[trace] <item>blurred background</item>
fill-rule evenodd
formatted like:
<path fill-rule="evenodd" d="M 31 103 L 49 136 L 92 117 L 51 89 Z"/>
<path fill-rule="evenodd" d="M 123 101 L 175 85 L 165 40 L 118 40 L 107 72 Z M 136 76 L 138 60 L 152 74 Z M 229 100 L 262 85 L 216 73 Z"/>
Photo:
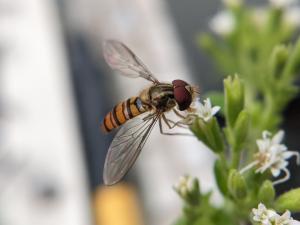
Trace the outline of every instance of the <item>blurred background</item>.
<path fill-rule="evenodd" d="M 102 175 L 105 156 L 114 134 L 103 134 L 100 129 L 101 120 L 118 102 L 138 94 L 141 89 L 150 83 L 141 79 L 129 79 L 116 74 L 105 64 L 101 51 L 101 44 L 104 39 L 113 38 L 126 43 L 145 63 L 161 81 L 171 81 L 175 79 L 182 79 L 199 86 L 202 93 L 211 90 L 222 89 L 222 78 L 214 68 L 210 59 L 199 48 L 196 43 L 196 37 L 200 32 L 208 30 L 208 23 L 212 16 L 222 8 L 221 2 L 217 0 L 202 1 L 192 0 L 183 1 L 177 0 L 0 0 L 0 211 L 0 224 L 19 225 L 50 225 L 54 224 L 75 225 L 134 225 L 153 224 L 165 225 L 174 223 L 181 210 L 181 202 L 172 187 L 181 175 L 189 174 L 200 178 L 202 190 L 207 191 L 216 188 L 212 171 L 214 156 L 206 147 L 192 137 L 162 137 L 156 127 L 153 132 L 134 167 L 120 184 L 108 188 L 103 186 Z M 287 133 L 286 142 L 290 149 L 300 149 L 300 144 L 297 133 L 300 129 L 300 101 L 298 97 L 285 112 L 284 128 Z M 292 170 L 292 176 L 297 178 L 277 187 L 282 191 L 300 185 L 300 181 Z M 217 193 L 212 197 L 216 205 L 222 201 Z"/>

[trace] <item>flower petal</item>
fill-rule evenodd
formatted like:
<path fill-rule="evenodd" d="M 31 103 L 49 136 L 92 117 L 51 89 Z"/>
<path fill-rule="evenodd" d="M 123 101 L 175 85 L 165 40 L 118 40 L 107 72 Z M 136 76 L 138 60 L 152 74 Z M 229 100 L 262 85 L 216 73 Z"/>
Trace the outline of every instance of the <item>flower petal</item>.
<path fill-rule="evenodd" d="M 276 168 L 271 168 L 271 172 L 274 177 L 278 177 L 280 174 L 280 169 Z"/>
<path fill-rule="evenodd" d="M 280 144 L 282 141 L 284 137 L 284 132 L 285 131 L 281 130 L 279 131 L 273 136 L 272 140 L 272 144 Z"/>
<path fill-rule="evenodd" d="M 290 225 L 300 225 L 300 221 L 295 220 L 291 220 Z"/>
<path fill-rule="evenodd" d="M 258 209 L 259 211 L 266 210 L 266 208 L 264 204 L 260 202 L 258 206 Z"/>
<path fill-rule="evenodd" d="M 265 130 L 266 131 L 263 131 L 262 135 L 263 139 L 270 139 L 268 138 L 272 135 L 271 134 L 270 132 Z"/>
<path fill-rule="evenodd" d="M 211 115 L 213 116 L 222 108 L 219 106 L 214 106 L 211 111 Z"/>
<path fill-rule="evenodd" d="M 260 152 L 265 152 L 269 146 L 269 141 L 267 140 L 258 139 L 256 142 Z"/>
<path fill-rule="evenodd" d="M 207 108 L 211 108 L 211 102 L 209 98 L 208 97 L 205 101 L 204 99 L 205 107 Z"/>
<path fill-rule="evenodd" d="M 299 152 L 295 151 L 286 151 L 282 153 L 282 155 L 284 159 L 288 159 L 292 157 L 293 156 L 297 156 L 295 157 L 299 158 Z"/>

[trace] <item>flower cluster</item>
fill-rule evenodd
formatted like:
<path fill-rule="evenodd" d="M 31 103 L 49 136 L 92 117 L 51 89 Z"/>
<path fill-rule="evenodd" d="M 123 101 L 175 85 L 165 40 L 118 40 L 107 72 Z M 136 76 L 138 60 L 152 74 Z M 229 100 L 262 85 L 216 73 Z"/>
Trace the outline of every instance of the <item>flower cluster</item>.
<path fill-rule="evenodd" d="M 256 208 L 252 209 L 253 219 L 256 222 L 263 225 L 293 225 L 300 224 L 300 222 L 295 220 L 291 217 L 291 215 L 290 211 L 287 210 L 284 214 L 280 215 L 275 212 L 275 211 L 271 209 L 267 209 L 264 204 L 260 203 L 259 204 L 257 210 Z"/>
<path fill-rule="evenodd" d="M 257 140 L 257 143 L 259 151 L 255 156 L 259 163 L 259 167 L 256 171 L 261 173 L 265 172 L 269 167 L 271 171 L 273 176 L 275 177 L 279 176 L 281 170 L 283 170 L 287 167 L 288 163 L 287 159 L 295 155 L 297 158 L 297 162 L 298 164 L 300 159 L 299 157 L 299 153 L 295 151 L 288 151 L 286 146 L 282 144 L 281 143 L 283 139 L 284 135 L 284 131 L 281 130 L 278 132 L 271 138 L 271 133 L 264 131 L 262 135 L 263 139 L 261 139 Z"/>

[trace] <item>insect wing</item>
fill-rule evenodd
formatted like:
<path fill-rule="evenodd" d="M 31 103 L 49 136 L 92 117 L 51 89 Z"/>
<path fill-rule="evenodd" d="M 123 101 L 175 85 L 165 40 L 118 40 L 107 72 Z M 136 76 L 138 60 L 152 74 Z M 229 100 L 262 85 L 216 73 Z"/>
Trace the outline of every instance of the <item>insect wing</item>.
<path fill-rule="evenodd" d="M 103 178 L 106 185 L 111 185 L 116 183 L 121 180 L 132 166 L 136 160 L 154 126 L 160 116 L 158 114 L 153 116 L 149 116 L 148 119 L 144 119 L 140 116 L 128 121 L 127 123 L 122 126 L 114 138 L 109 148 L 106 158 L 104 168 Z"/>
<path fill-rule="evenodd" d="M 159 83 L 158 81 L 142 62 L 127 46 L 120 42 L 115 40 L 108 40 L 104 42 L 103 47 L 103 51 L 104 57 L 106 61 L 111 68 L 120 72 L 124 75 L 130 77 L 134 78 L 141 77 L 146 79 L 154 83 Z"/>

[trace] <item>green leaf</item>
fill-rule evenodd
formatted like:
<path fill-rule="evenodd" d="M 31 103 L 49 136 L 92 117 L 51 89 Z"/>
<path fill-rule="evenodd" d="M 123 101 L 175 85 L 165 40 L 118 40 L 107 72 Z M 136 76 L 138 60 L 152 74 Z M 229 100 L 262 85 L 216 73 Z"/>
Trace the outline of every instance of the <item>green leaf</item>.
<path fill-rule="evenodd" d="M 227 182 L 228 172 L 226 167 L 223 162 L 219 159 L 215 161 L 214 168 L 214 172 L 217 185 L 222 194 L 226 196 L 228 193 Z"/>
<path fill-rule="evenodd" d="M 290 53 L 288 60 L 283 72 L 282 78 L 282 82 L 285 82 L 286 79 L 287 81 L 289 77 L 294 76 L 296 72 L 300 69 L 300 39 L 299 37 L 293 49 L 292 53 Z"/>
<path fill-rule="evenodd" d="M 283 212 L 286 210 L 290 210 L 292 212 L 300 212 L 300 188 L 299 188 L 288 191 L 277 198 L 274 204 L 276 211 Z"/>
<path fill-rule="evenodd" d="M 268 33 L 271 37 L 272 34 L 277 32 L 279 27 L 280 27 L 282 20 L 283 11 L 282 8 L 276 7 L 272 7 L 270 11 L 269 12 L 269 17 L 267 22 L 267 26 L 266 28 L 268 32 Z"/>
<path fill-rule="evenodd" d="M 270 180 L 266 180 L 259 189 L 258 195 L 258 199 L 262 202 L 266 204 L 269 204 L 274 200 L 275 196 L 275 190 L 271 181 Z"/>
<path fill-rule="evenodd" d="M 237 170 L 233 169 L 232 169 L 229 174 L 228 181 L 228 189 L 234 198 L 238 199 L 243 199 L 245 198 L 247 194 L 247 190 L 246 183 L 244 178 Z"/>
<path fill-rule="evenodd" d="M 207 134 L 207 135 L 211 135 L 211 144 L 213 147 L 214 152 L 218 153 L 223 152 L 225 147 L 224 146 L 224 142 L 223 137 L 220 126 L 219 125 L 215 117 L 213 117 L 209 122 L 208 120 L 208 124 L 210 132 L 208 133 Z"/>
<path fill-rule="evenodd" d="M 190 127 L 190 130 L 194 133 L 197 138 L 209 147 L 211 147 L 209 142 L 206 136 L 205 126 L 204 121 L 203 121 L 199 118 L 197 118 Z"/>
<path fill-rule="evenodd" d="M 196 119 L 190 128 L 197 138 L 200 140 L 210 148 L 213 152 L 218 153 L 224 151 L 224 142 L 220 127 L 215 117 L 213 117 L 208 121 L 206 122 L 200 118 Z"/>
<path fill-rule="evenodd" d="M 250 124 L 250 120 L 248 112 L 245 110 L 244 110 L 240 112 L 236 121 L 234 128 L 235 141 L 233 149 L 238 150 L 240 151 L 245 143 L 248 133 Z"/>
<path fill-rule="evenodd" d="M 289 55 L 289 50 L 286 46 L 282 45 L 278 45 L 274 47 L 269 60 L 269 73 L 273 78 L 278 77 L 281 73 L 284 67 Z"/>
<path fill-rule="evenodd" d="M 233 78 L 230 76 L 224 80 L 225 103 L 224 110 L 225 108 L 225 114 L 227 125 L 232 128 L 234 127 L 235 123 L 236 120 L 240 112 L 243 110 L 244 106 L 244 86 L 241 81 L 237 75 Z"/>
<path fill-rule="evenodd" d="M 211 219 L 211 218 L 208 217 L 204 215 L 201 217 L 197 218 L 196 222 L 195 220 L 195 225 L 215 225 Z"/>
<path fill-rule="evenodd" d="M 176 225 L 189 225 L 189 224 L 186 217 L 182 216 L 181 218 L 177 219 L 177 221 L 173 224 Z"/>
<path fill-rule="evenodd" d="M 200 191 L 199 180 L 197 178 L 193 178 L 192 182 L 192 186 L 190 191 L 187 194 L 186 198 L 186 202 L 191 205 L 198 205 L 200 203 L 201 199 L 201 195 Z"/>

